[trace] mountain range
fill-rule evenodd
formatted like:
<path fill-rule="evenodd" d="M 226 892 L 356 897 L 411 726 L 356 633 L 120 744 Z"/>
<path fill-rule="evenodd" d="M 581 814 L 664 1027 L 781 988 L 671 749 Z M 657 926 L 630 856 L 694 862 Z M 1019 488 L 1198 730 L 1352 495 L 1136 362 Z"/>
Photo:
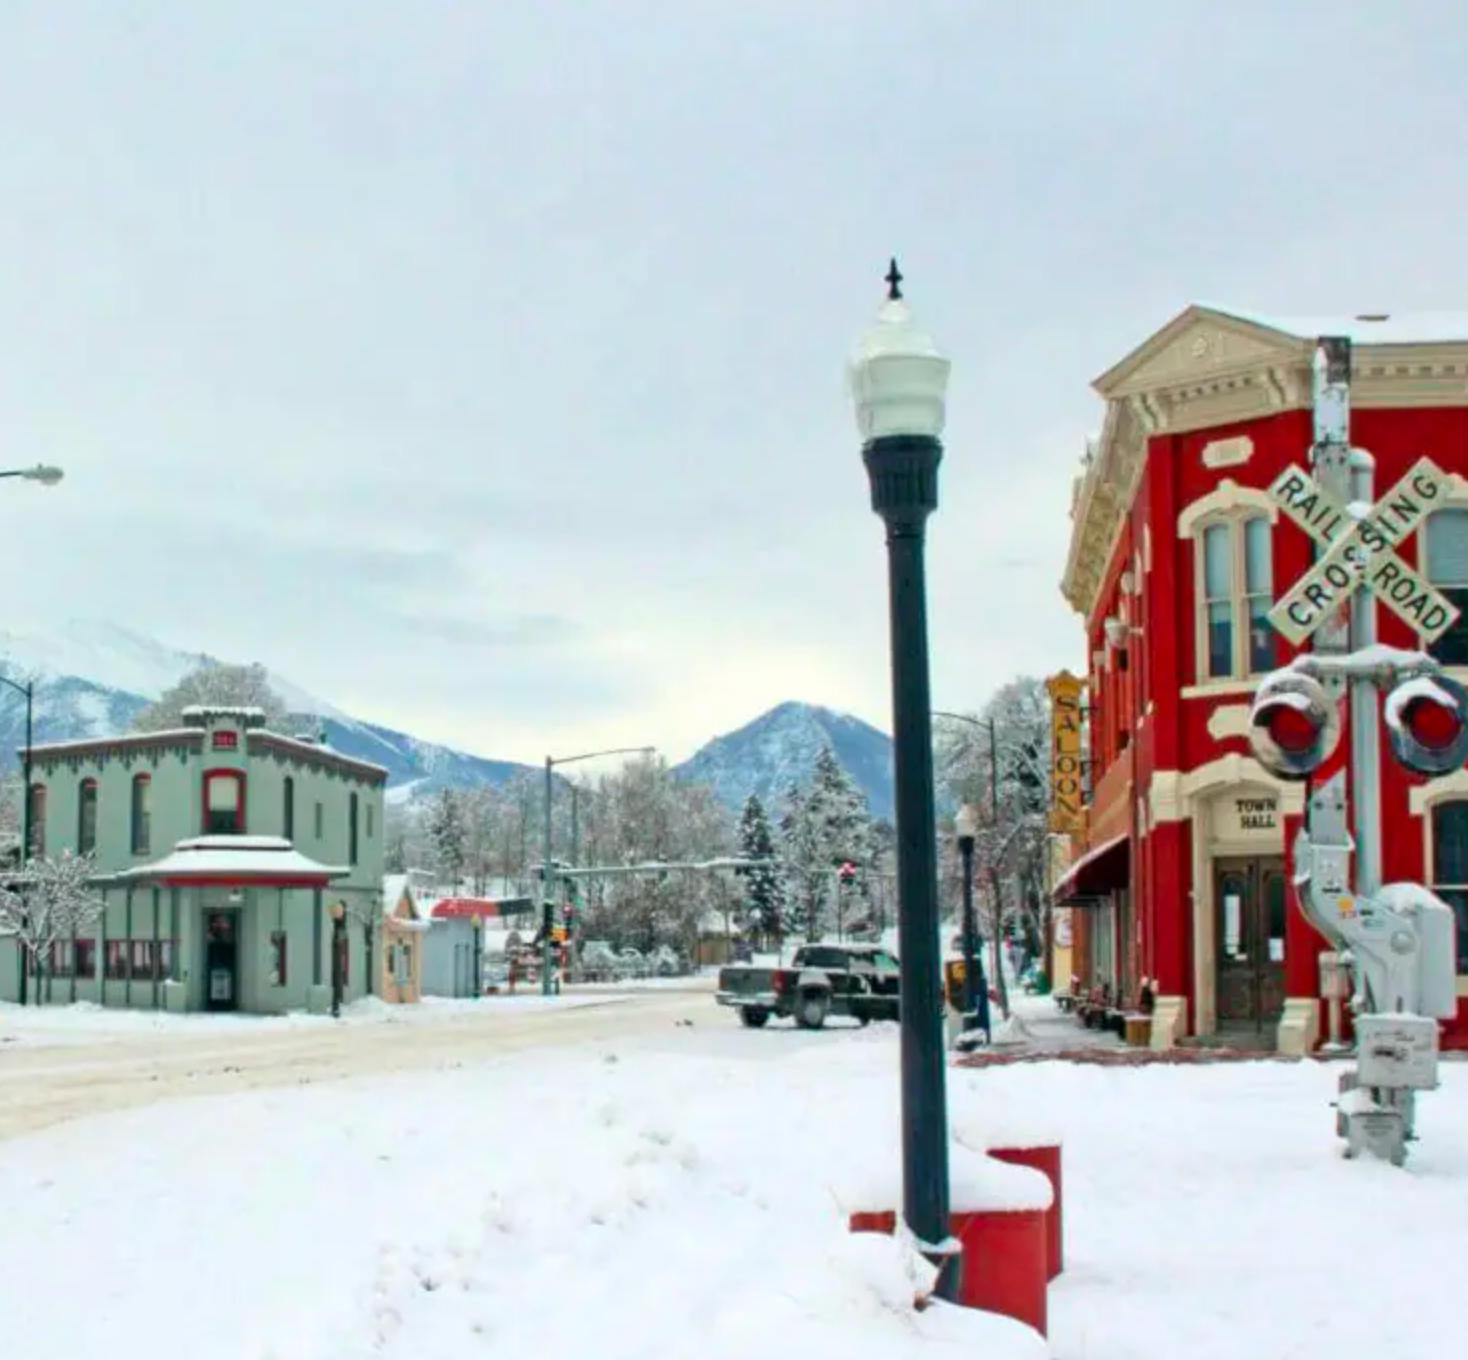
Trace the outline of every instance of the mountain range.
<path fill-rule="evenodd" d="M 208 654 L 178 649 L 106 621 L 71 621 L 44 635 L 0 633 L 0 666 L 12 684 L 0 685 L 0 765 L 10 769 L 25 740 L 25 700 L 11 685 L 33 686 L 33 739 L 36 744 L 104 737 L 127 731 L 136 714 L 190 671 L 221 662 Z M 774 809 L 789 786 L 808 777 L 820 747 L 829 743 L 841 764 L 865 792 L 874 815 L 891 818 L 893 797 L 891 740 L 886 734 L 854 717 L 814 705 L 786 701 L 736 731 L 715 738 L 674 769 L 679 776 L 708 782 L 726 805 L 737 810 L 753 792 Z M 389 801 L 411 803 L 447 787 L 498 786 L 533 767 L 475 755 L 352 717 L 272 671 L 269 680 L 305 731 L 321 727 L 331 748 L 387 768 Z"/>

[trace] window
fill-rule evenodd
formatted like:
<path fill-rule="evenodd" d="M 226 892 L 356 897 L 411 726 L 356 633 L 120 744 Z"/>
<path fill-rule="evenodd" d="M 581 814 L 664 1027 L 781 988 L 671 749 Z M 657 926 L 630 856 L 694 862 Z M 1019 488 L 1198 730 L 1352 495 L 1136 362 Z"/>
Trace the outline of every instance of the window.
<path fill-rule="evenodd" d="M 372 839 L 374 835 L 374 809 L 373 805 L 369 803 L 366 807 L 365 812 L 365 834 L 367 839 Z"/>
<path fill-rule="evenodd" d="M 50 977 L 60 979 L 71 978 L 75 956 L 72 940 L 58 940 L 52 942 L 49 949 L 47 971 Z"/>
<path fill-rule="evenodd" d="M 324 837 L 324 804 L 318 800 L 314 806 L 314 836 L 319 841 Z"/>
<path fill-rule="evenodd" d="M 1444 665 L 1468 666 L 1468 509 L 1457 508 L 1437 511 L 1428 517 L 1424 531 L 1427 578 L 1462 612 L 1460 617 L 1429 649 L 1432 655 Z"/>
<path fill-rule="evenodd" d="M 349 865 L 357 865 L 359 856 L 358 835 L 358 825 L 359 803 L 358 794 L 354 792 L 349 795 L 348 814 L 348 829 Z"/>
<path fill-rule="evenodd" d="M 148 774 L 139 774 L 133 778 L 131 790 L 131 850 L 134 855 L 148 855 L 151 849 L 151 780 Z"/>
<path fill-rule="evenodd" d="M 46 848 L 46 825 L 47 791 L 44 785 L 34 784 L 30 791 L 30 815 L 31 819 L 30 852 L 32 856 L 44 856 Z"/>
<path fill-rule="evenodd" d="M 293 778 L 288 776 L 284 779 L 283 792 L 282 833 L 287 840 L 294 840 L 295 787 Z"/>
<path fill-rule="evenodd" d="M 1275 637 L 1268 616 L 1273 600 L 1271 525 L 1266 516 L 1214 521 L 1206 526 L 1198 539 L 1199 640 L 1200 678 L 1211 679 L 1241 677 L 1271 670 L 1275 665 Z"/>
<path fill-rule="evenodd" d="M 79 787 L 78 806 L 77 853 L 83 855 L 94 852 L 96 848 L 98 788 L 96 780 L 88 778 L 82 781 Z"/>
<path fill-rule="evenodd" d="M 155 965 L 156 961 L 155 942 L 151 940 L 132 940 L 129 952 L 131 975 L 134 980 L 150 980 L 156 978 Z"/>
<path fill-rule="evenodd" d="M 221 835 L 243 834 L 245 830 L 244 803 L 244 774 L 234 770 L 215 770 L 206 772 L 204 778 L 204 833 Z"/>
<path fill-rule="evenodd" d="M 110 980 L 125 980 L 128 976 L 127 965 L 128 961 L 127 942 L 119 940 L 109 940 L 107 943 L 105 965 L 105 979 Z"/>
<path fill-rule="evenodd" d="M 1460 975 L 1468 972 L 1468 801 L 1455 800 L 1439 803 L 1433 808 L 1431 828 L 1432 842 L 1433 890 L 1454 912 L 1457 924 L 1457 968 Z"/>
<path fill-rule="evenodd" d="M 97 946 L 94 939 L 78 939 L 73 942 L 75 977 L 81 980 L 93 980 L 96 976 Z"/>
<path fill-rule="evenodd" d="M 288 981 L 288 958 L 287 935 L 283 930 L 272 931 L 270 938 L 271 964 L 270 984 L 277 987 L 285 987 Z"/>
<path fill-rule="evenodd" d="M 239 733 L 231 729 L 217 730 L 212 734 L 212 750 L 237 750 L 239 743 Z"/>

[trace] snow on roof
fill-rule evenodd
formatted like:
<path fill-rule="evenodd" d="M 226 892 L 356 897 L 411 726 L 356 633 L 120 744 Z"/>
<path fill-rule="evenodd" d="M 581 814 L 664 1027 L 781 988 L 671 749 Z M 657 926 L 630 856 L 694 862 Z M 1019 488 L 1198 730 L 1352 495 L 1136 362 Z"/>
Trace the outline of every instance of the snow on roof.
<path fill-rule="evenodd" d="M 386 910 L 390 912 L 395 909 L 401 900 L 405 891 L 410 891 L 410 876 L 406 873 L 398 873 L 384 876 L 382 883 L 382 895 Z"/>
<path fill-rule="evenodd" d="M 115 747 L 160 745 L 202 742 L 203 733 L 197 728 L 175 728 L 143 733 L 130 733 L 101 737 L 90 737 L 66 741 L 34 744 L 30 750 L 33 763 L 64 755 Z M 17 757 L 24 755 L 24 748 L 16 748 Z"/>
<path fill-rule="evenodd" d="M 1206 309 L 1305 339 L 1331 335 L 1345 335 L 1358 345 L 1399 345 L 1468 342 L 1468 312 L 1366 313 L 1352 316 L 1308 315 L 1283 316 L 1249 312 L 1234 307 L 1200 303 Z"/>
<path fill-rule="evenodd" d="M 244 722 L 263 722 L 266 716 L 264 710 L 258 706 L 217 704 L 197 704 L 185 706 L 181 711 L 181 715 L 185 720 L 234 719 Z"/>
<path fill-rule="evenodd" d="M 302 854 L 285 838 L 264 836 L 206 835 L 179 842 L 171 852 L 159 861 L 116 875 L 121 879 L 205 879 L 246 884 L 252 881 L 275 882 L 281 880 L 325 883 L 351 874 L 350 867 L 324 865 Z"/>
<path fill-rule="evenodd" d="M 257 742 L 267 747 L 273 745 L 290 752 L 298 753 L 308 760 L 313 758 L 329 764 L 366 771 L 379 776 L 385 781 L 390 773 L 387 768 L 376 763 L 345 755 L 326 745 L 313 741 L 287 736 L 269 729 L 256 729 L 247 735 L 252 748 Z"/>

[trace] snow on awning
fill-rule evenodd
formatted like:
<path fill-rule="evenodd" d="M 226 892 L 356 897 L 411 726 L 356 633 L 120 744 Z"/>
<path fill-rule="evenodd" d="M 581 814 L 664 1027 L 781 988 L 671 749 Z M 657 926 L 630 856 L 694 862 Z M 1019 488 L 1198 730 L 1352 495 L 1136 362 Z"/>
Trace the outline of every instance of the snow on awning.
<path fill-rule="evenodd" d="M 1080 899 L 1098 896 L 1126 886 L 1127 871 L 1129 863 L 1129 833 L 1122 832 L 1088 851 L 1069 867 L 1050 892 L 1056 902 L 1075 902 Z"/>
<path fill-rule="evenodd" d="M 210 886 L 323 887 L 352 873 L 349 867 L 324 865 L 298 852 L 290 841 L 278 837 L 256 836 L 211 835 L 180 841 L 164 859 L 115 875 L 116 880 L 131 882 L 154 882 L 173 887 Z"/>

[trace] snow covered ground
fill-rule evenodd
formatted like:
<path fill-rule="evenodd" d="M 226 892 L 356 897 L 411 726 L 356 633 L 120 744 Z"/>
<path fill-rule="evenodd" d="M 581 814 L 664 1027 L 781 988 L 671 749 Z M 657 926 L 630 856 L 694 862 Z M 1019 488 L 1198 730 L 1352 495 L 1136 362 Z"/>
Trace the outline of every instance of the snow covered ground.
<path fill-rule="evenodd" d="M 433 1025 L 488 1012 L 563 1010 L 615 1003 L 615 995 L 568 993 L 558 997 L 544 997 L 529 990 L 519 994 L 460 1000 L 431 997 L 411 1006 L 390 1005 L 372 997 L 346 1005 L 339 1020 L 301 1011 L 275 1016 L 194 1013 L 181 1015 L 148 1009 L 103 1008 L 91 1003 L 23 1007 L 0 1002 L 0 1045 L 19 1044 L 27 1046 L 90 1043 L 110 1037 L 127 1038 L 148 1035 L 170 1038 L 259 1034 L 294 1028 L 320 1028 L 326 1024 L 363 1025 Z"/>
<path fill-rule="evenodd" d="M 214 1360 L 463 1360 L 484 1355 L 715 1360 L 793 1353 L 890 1360 L 944 1355 L 1026 1360 L 1049 1353 L 1034 1335 L 1004 1320 L 937 1307 L 915 1315 L 901 1245 L 845 1232 L 846 1214 L 872 1197 L 859 1186 L 896 1175 L 897 1045 L 892 1026 L 809 1035 L 781 1027 L 746 1032 L 716 1012 L 706 1023 L 438 1072 L 190 1100 L 77 1122 L 6 1142 L 0 1164 L 0 1316 L 31 1321 L 5 1329 L 4 1360 L 66 1360 L 102 1352 L 117 1360 L 183 1360 L 206 1338 Z M 1422 1138 L 1406 1171 L 1338 1159 L 1330 1107 L 1335 1071 L 1322 1064 L 1245 1063 L 1199 1067 L 1103 1068 L 1051 1063 L 952 1072 L 950 1100 L 955 1134 L 969 1144 L 1019 1126 L 1060 1125 L 1065 1141 L 1067 1272 L 1051 1289 L 1051 1348 L 1060 1360 L 1223 1360 L 1372 1355 L 1438 1360 L 1455 1328 L 1451 1266 L 1468 1212 L 1468 1069 L 1454 1065 L 1420 1107 Z M 1368 1225 L 1393 1274 L 1379 1289 L 1362 1288 L 1351 1225 Z"/>

